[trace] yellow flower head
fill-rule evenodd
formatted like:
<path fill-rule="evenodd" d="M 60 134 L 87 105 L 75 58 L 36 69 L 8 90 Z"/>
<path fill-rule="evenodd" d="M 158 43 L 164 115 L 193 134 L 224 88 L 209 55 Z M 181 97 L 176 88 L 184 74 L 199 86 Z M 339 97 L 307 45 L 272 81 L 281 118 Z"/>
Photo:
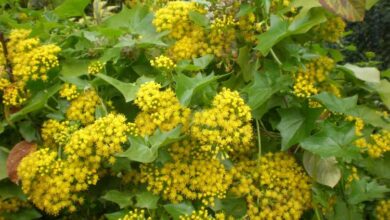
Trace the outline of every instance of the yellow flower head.
<path fill-rule="evenodd" d="M 176 67 L 176 65 L 173 61 L 173 60 L 166 56 L 162 55 L 161 55 L 157 57 L 150 61 L 151 66 L 158 68 L 169 70 L 170 70 Z"/>
<path fill-rule="evenodd" d="M 78 97 L 80 94 L 77 89 L 77 86 L 73 84 L 65 83 L 59 93 L 60 93 L 60 97 L 65 98 L 69 101 L 70 101 Z"/>
<path fill-rule="evenodd" d="M 100 73 L 102 72 L 100 71 L 102 71 L 104 67 L 104 63 L 100 61 L 94 61 L 96 62 L 92 62 L 88 67 L 88 74 L 93 75 Z"/>
<path fill-rule="evenodd" d="M 66 115 L 69 120 L 72 120 L 79 121 L 84 125 L 92 123 L 95 119 L 95 111 L 97 106 L 100 102 L 100 99 L 98 95 L 95 91 L 91 89 L 78 96 L 76 99 L 72 100 L 68 109 L 67 110 Z"/>
<path fill-rule="evenodd" d="M 380 200 L 377 204 L 375 210 L 375 215 L 376 219 L 381 220 L 385 220 L 390 219 L 390 200 Z"/>
<path fill-rule="evenodd" d="M 151 217 L 147 217 L 146 219 L 145 214 L 145 210 L 143 209 L 135 209 L 131 211 L 122 218 L 118 219 L 121 220 L 149 220 L 153 219 Z"/>

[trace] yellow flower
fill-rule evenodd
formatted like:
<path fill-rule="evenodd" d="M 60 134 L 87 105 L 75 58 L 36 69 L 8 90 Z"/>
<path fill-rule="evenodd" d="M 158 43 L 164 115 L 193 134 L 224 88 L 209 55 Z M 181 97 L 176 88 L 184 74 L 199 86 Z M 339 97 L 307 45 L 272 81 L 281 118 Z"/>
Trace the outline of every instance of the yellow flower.
<path fill-rule="evenodd" d="M 52 148 L 65 145 L 72 134 L 78 129 L 79 125 L 77 124 L 73 124 L 69 121 L 66 121 L 60 122 L 56 120 L 50 119 L 46 121 L 43 124 L 41 131 L 41 135 L 44 142 L 44 146 L 51 148 Z"/>
<path fill-rule="evenodd" d="M 322 40 L 333 43 L 338 42 L 342 36 L 344 32 L 346 25 L 346 24 L 341 17 L 331 17 L 325 22 L 318 26 L 313 29 L 313 33 L 315 34 L 315 38 L 318 40 Z"/>
<path fill-rule="evenodd" d="M 97 106 L 100 102 L 100 99 L 95 90 L 91 89 L 78 96 L 76 99 L 72 100 L 68 109 L 67 110 L 66 115 L 69 120 L 72 120 L 79 121 L 84 125 L 86 125 L 92 123 L 95 119 L 95 111 Z"/>
<path fill-rule="evenodd" d="M 161 55 L 157 57 L 150 61 L 151 66 L 163 69 L 170 70 L 176 67 L 176 65 L 173 61 L 173 60 L 166 56 L 162 55 Z"/>
<path fill-rule="evenodd" d="M 386 220 L 390 219 L 390 200 L 380 200 L 377 204 L 375 210 L 375 215 L 376 219 L 381 220 Z"/>
<path fill-rule="evenodd" d="M 73 84 L 65 83 L 59 93 L 60 93 L 60 97 L 65 98 L 69 101 L 70 101 L 78 97 L 80 94 L 77 89 L 77 86 Z"/>
<path fill-rule="evenodd" d="M 153 219 L 151 217 L 147 217 L 146 219 L 145 214 L 145 210 L 143 209 L 135 209 L 131 211 L 122 218 L 118 219 L 121 220 L 149 220 Z"/>
<path fill-rule="evenodd" d="M 355 143 L 362 151 L 366 151 L 370 157 L 374 158 L 378 158 L 382 156 L 386 152 L 390 151 L 390 131 L 384 129 L 379 132 L 374 134 L 371 134 L 369 138 L 362 138 L 358 139 Z"/>
<path fill-rule="evenodd" d="M 92 62 L 88 67 L 88 74 L 94 75 L 100 73 L 103 69 L 105 64 L 103 62 L 99 61 L 94 61 L 96 62 Z"/>

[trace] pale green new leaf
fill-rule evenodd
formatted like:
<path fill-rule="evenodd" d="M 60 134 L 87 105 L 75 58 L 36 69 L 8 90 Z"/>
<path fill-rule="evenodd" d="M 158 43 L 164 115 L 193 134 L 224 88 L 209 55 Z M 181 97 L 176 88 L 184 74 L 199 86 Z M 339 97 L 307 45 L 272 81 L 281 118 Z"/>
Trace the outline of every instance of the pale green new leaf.
<path fill-rule="evenodd" d="M 339 167 L 337 165 L 337 161 L 335 157 L 331 157 L 321 158 L 321 157 L 311 153 L 309 151 L 305 151 L 303 157 L 303 163 L 304 167 L 309 175 L 317 182 L 319 183 L 333 188 L 339 181 L 341 178 L 341 171 Z"/>
<path fill-rule="evenodd" d="M 357 78 L 364 81 L 369 82 L 375 83 L 379 83 L 380 79 L 380 73 L 378 69 L 373 67 L 361 67 L 351 64 L 348 63 L 344 65 L 343 68 L 350 72 Z"/>
<path fill-rule="evenodd" d="M 135 206 L 139 208 L 156 209 L 157 207 L 158 201 L 160 198 L 160 197 L 148 191 L 144 191 L 137 194 L 136 195 L 136 202 Z"/>

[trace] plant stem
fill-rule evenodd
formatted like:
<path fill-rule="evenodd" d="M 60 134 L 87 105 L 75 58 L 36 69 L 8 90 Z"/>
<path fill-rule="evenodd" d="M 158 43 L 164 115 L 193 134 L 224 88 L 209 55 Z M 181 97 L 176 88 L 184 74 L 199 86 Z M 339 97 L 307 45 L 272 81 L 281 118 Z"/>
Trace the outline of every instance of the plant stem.
<path fill-rule="evenodd" d="M 270 50 L 271 54 L 275 60 L 278 64 L 280 66 L 282 66 L 282 63 L 276 55 L 272 48 Z"/>
<path fill-rule="evenodd" d="M 255 120 L 256 122 L 257 135 L 258 141 L 258 159 L 262 158 L 261 157 L 261 139 L 260 128 L 258 120 Z"/>
<path fill-rule="evenodd" d="M 319 213 L 318 208 L 313 209 L 315 210 L 315 215 L 316 213 L 317 220 L 322 220 L 321 214 Z"/>
<path fill-rule="evenodd" d="M 8 52 L 6 42 L 6 40 L 4 36 L 3 32 L 0 32 L 0 45 L 3 49 L 3 54 L 5 58 L 6 70 L 7 73 L 10 81 L 13 82 L 15 81 L 12 69 L 11 63 L 8 57 Z"/>

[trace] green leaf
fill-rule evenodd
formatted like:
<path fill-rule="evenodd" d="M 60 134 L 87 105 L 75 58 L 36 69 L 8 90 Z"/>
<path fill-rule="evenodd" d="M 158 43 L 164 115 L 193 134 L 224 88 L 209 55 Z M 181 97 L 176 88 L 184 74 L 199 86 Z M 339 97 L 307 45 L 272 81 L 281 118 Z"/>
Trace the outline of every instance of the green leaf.
<path fill-rule="evenodd" d="M 24 193 L 22 192 L 21 187 L 15 184 L 9 180 L 4 180 L 0 181 L 0 196 L 2 199 L 6 199 L 16 197 L 24 201 L 28 200 L 27 199 Z"/>
<path fill-rule="evenodd" d="M 98 73 L 100 74 L 95 75 L 110 84 L 120 91 L 121 93 L 124 97 L 126 102 L 129 102 L 135 99 L 136 98 L 136 94 L 139 88 L 140 84 L 144 83 L 148 81 L 151 81 L 152 79 L 145 77 L 140 77 L 137 81 L 136 83 L 125 83 L 109 76 L 102 74 Z"/>
<path fill-rule="evenodd" d="M 157 208 L 158 200 L 161 198 L 158 196 L 153 194 L 153 193 L 146 191 L 136 194 L 136 202 L 135 206 L 140 208 L 155 209 Z"/>
<path fill-rule="evenodd" d="M 20 123 L 19 124 L 19 131 L 22 136 L 26 141 L 31 142 L 37 140 L 37 133 L 36 129 L 31 121 L 24 121 Z"/>
<path fill-rule="evenodd" d="M 301 147 L 307 150 L 324 158 L 333 156 L 342 158 L 347 160 L 360 157 L 359 149 L 352 144 L 357 138 L 355 135 L 355 129 L 353 125 L 349 123 L 341 126 L 335 126 L 327 122 L 324 127 L 321 130 L 321 131 L 305 139 L 300 143 Z"/>
<path fill-rule="evenodd" d="M 344 69 L 352 73 L 355 77 L 359 79 L 367 82 L 378 83 L 380 82 L 380 73 L 378 69 L 373 67 L 361 67 L 351 64 L 348 63 L 344 65 L 343 68 Z"/>
<path fill-rule="evenodd" d="M 388 188 L 384 185 L 380 185 L 374 180 L 370 182 L 365 178 L 363 178 L 356 181 L 353 181 L 350 186 L 347 193 L 348 193 L 348 203 L 353 204 L 357 204 L 366 201 L 372 201 L 376 199 L 384 198 L 385 197 L 385 193 L 390 192 L 390 189 Z"/>
<path fill-rule="evenodd" d="M 174 79 L 176 83 L 176 94 L 179 100 L 182 105 L 187 106 L 191 103 L 192 98 L 196 95 L 201 93 L 205 91 L 204 89 L 212 83 L 226 75 L 218 76 L 213 75 L 215 74 L 209 74 L 211 75 L 204 76 L 200 73 L 199 73 L 194 77 L 192 78 L 185 75 L 181 73 L 178 73 L 174 78 Z"/>
<path fill-rule="evenodd" d="M 307 151 L 305 151 L 303 157 L 303 163 L 304 167 L 309 175 L 317 182 L 319 183 L 333 188 L 339 181 L 341 178 L 341 173 L 340 169 L 337 165 L 337 161 L 335 157 L 332 157 L 322 158 L 318 156 Z"/>
<path fill-rule="evenodd" d="M 347 115 L 349 115 L 361 118 L 366 122 L 373 125 L 373 126 L 385 128 L 390 130 L 390 124 L 386 121 L 374 110 L 362 105 L 357 105 L 357 96 L 350 97 L 344 98 L 339 98 L 332 94 L 327 92 L 323 92 L 313 97 L 313 98 L 320 102 L 328 109 L 333 112 L 341 113 Z"/>
<path fill-rule="evenodd" d="M 368 157 L 363 160 L 359 161 L 359 164 L 366 170 L 371 174 L 372 174 L 379 178 L 389 179 L 390 181 L 390 171 L 389 173 L 390 167 L 390 155 L 388 152 L 384 157 L 380 158 L 375 158 L 375 159 Z"/>
<path fill-rule="evenodd" d="M 383 102 L 387 107 L 390 111 L 390 82 L 387 80 L 383 79 L 382 81 L 381 79 L 379 83 L 371 83 L 369 84 L 373 89 L 377 91 Z"/>
<path fill-rule="evenodd" d="M 282 138 L 282 150 L 284 151 L 288 149 L 293 145 L 299 143 L 303 139 L 310 135 L 310 133 L 314 127 L 317 118 L 321 114 L 322 110 L 318 109 L 304 109 L 304 110 L 297 108 L 290 108 L 288 109 L 280 109 L 279 112 L 281 119 L 280 123 L 277 125 L 277 129 L 280 131 Z"/>
<path fill-rule="evenodd" d="M 118 204 L 121 209 L 127 207 L 132 206 L 133 204 L 132 198 L 135 196 L 132 193 L 128 192 L 119 191 L 115 190 L 110 190 L 103 196 L 101 198 L 108 201 Z"/>
<path fill-rule="evenodd" d="M 214 56 L 210 54 L 206 54 L 208 55 L 205 55 L 201 57 L 197 58 L 193 58 L 193 62 L 195 66 L 199 68 L 199 70 L 203 70 L 204 69 L 213 61 L 214 57 Z"/>
<path fill-rule="evenodd" d="M 6 213 L 2 215 L 8 220 L 31 220 L 41 218 L 42 216 L 36 209 L 32 208 L 23 208 L 18 211 L 14 213 Z"/>
<path fill-rule="evenodd" d="M 236 15 L 237 18 L 244 16 L 252 12 L 254 12 L 255 8 L 250 5 L 251 4 L 244 3 L 240 5 L 240 9 L 238 13 Z"/>
<path fill-rule="evenodd" d="M 197 25 L 203 27 L 208 27 L 209 25 L 209 21 L 207 17 L 203 14 L 197 11 L 190 11 L 189 13 L 189 17 L 191 21 L 192 21 Z"/>
<path fill-rule="evenodd" d="M 122 218 L 128 214 L 130 212 L 126 210 L 120 210 L 120 211 L 112 213 L 104 214 L 104 215 L 107 219 L 108 220 L 117 220 Z"/>
<path fill-rule="evenodd" d="M 174 220 L 177 220 L 181 217 L 179 216 L 191 215 L 191 214 L 194 210 L 194 208 L 190 202 L 181 202 L 183 203 L 172 204 L 168 204 L 163 206 L 164 208 L 170 215 Z"/>
<path fill-rule="evenodd" d="M 64 77 L 75 77 L 83 75 L 86 75 L 88 71 L 88 61 L 82 60 L 70 60 L 68 59 L 61 63 L 62 68 L 60 74 Z"/>
<path fill-rule="evenodd" d="M 112 47 L 112 48 L 105 49 L 103 55 L 101 56 L 99 60 L 104 63 L 104 62 L 111 61 L 111 60 L 115 63 L 119 60 L 121 55 L 121 50 L 123 50 L 119 47 Z"/>
<path fill-rule="evenodd" d="M 121 153 L 117 154 L 118 157 L 125 157 L 130 160 L 145 163 L 150 163 L 157 159 L 158 153 L 159 148 L 183 138 L 180 136 L 181 126 L 179 126 L 167 132 L 161 132 L 158 128 L 152 136 L 148 138 L 129 136 L 130 146 L 126 151 Z"/>
<path fill-rule="evenodd" d="M 219 211 L 221 210 L 227 215 L 235 217 L 236 219 L 240 219 L 246 214 L 247 210 L 247 204 L 245 199 L 243 198 L 226 198 L 224 199 L 216 199 L 215 201 L 215 205 L 213 208 L 214 211 Z"/>
<path fill-rule="evenodd" d="M 308 31 L 313 27 L 321 23 L 327 21 L 323 11 L 321 8 L 312 8 L 308 10 L 303 10 L 293 19 L 291 23 L 285 20 L 280 17 L 275 15 L 271 15 L 271 27 L 267 32 L 263 33 L 258 36 L 259 43 L 255 49 L 259 50 L 264 56 L 268 54 L 271 48 L 279 42 L 289 36 L 293 35 L 306 33 Z"/>
<path fill-rule="evenodd" d="M 285 75 L 281 75 L 277 72 L 273 71 L 265 71 L 259 74 L 255 74 L 254 81 L 243 88 L 240 92 L 247 94 L 248 100 L 247 104 L 251 107 L 252 111 L 258 108 L 263 105 L 266 101 L 270 99 L 272 95 L 285 88 L 291 83 L 289 76 Z"/>
<path fill-rule="evenodd" d="M 365 13 L 365 9 L 366 3 L 365 5 L 366 0 L 319 0 L 319 1 L 323 7 L 335 14 L 338 15 L 351 22 L 362 21 L 363 21 Z"/>
<path fill-rule="evenodd" d="M 330 218 L 328 219 L 341 220 L 364 220 L 361 209 L 358 208 L 358 207 L 348 204 L 341 199 L 342 198 L 337 198 L 336 205 L 335 203 L 334 209 L 334 213 L 331 213 Z"/>
<path fill-rule="evenodd" d="M 64 18 L 80 16 L 84 15 L 84 10 L 86 6 L 90 3 L 90 0 L 65 0 L 63 3 L 56 8 L 55 7 L 54 13 L 56 13 L 59 17 Z"/>
<path fill-rule="evenodd" d="M 365 9 L 368 10 L 372 8 L 379 0 L 366 0 Z"/>
<path fill-rule="evenodd" d="M 241 47 L 239 51 L 239 55 L 237 59 L 237 63 L 240 67 L 241 68 L 241 72 L 243 75 L 245 81 L 247 82 L 254 78 L 255 75 L 258 74 L 258 70 L 260 66 L 259 60 L 257 58 L 255 61 L 251 60 L 251 53 L 249 47 Z"/>
<path fill-rule="evenodd" d="M 19 111 L 11 115 L 10 118 L 11 121 L 15 121 L 27 114 L 41 109 L 45 106 L 49 98 L 59 91 L 61 87 L 61 85 L 60 84 L 56 84 L 48 89 L 38 92 L 35 96 L 33 96 L 30 100 L 26 105 L 26 106 Z"/>
<path fill-rule="evenodd" d="M 5 148 L 1 147 L 0 148 L 0 180 L 2 180 L 8 178 L 6 166 L 6 163 L 9 151 L 8 153 Z"/>

